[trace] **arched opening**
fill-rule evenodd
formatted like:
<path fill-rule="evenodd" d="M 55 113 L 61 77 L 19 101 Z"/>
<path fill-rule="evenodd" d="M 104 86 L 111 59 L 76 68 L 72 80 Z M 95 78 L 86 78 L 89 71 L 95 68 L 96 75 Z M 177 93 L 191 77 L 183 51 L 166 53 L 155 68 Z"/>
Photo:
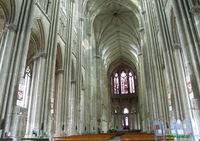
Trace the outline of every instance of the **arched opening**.
<path fill-rule="evenodd" d="M 111 76 L 111 80 L 110 85 L 111 83 L 110 89 L 111 87 L 111 93 L 114 94 L 136 94 L 136 83 L 137 85 L 136 78 L 136 73 L 132 70 L 128 68 L 126 68 L 122 66 L 119 68 L 121 69 L 117 69 L 113 71 Z"/>
<path fill-rule="evenodd" d="M 110 73 L 110 82 L 109 84 L 112 109 L 112 116 L 114 121 L 113 122 L 114 129 L 127 131 L 128 130 L 139 130 L 138 125 L 139 121 L 138 116 L 139 113 L 134 112 L 132 109 L 137 109 L 138 101 L 137 79 L 137 75 L 136 71 L 134 67 L 132 68 L 127 65 L 122 63 L 123 64 L 118 64 L 118 66 L 114 65 L 115 66 Z"/>
<path fill-rule="evenodd" d="M 19 86 L 17 96 L 17 106 L 19 106 L 25 108 L 29 108 L 27 107 L 28 105 L 28 97 L 30 97 L 30 88 L 33 75 L 32 76 L 33 72 L 33 67 L 34 65 L 33 60 L 34 54 L 35 54 L 37 49 L 36 48 L 36 42 L 32 39 L 31 39 L 29 44 L 29 48 L 27 58 L 26 65 L 23 78 L 22 77 L 19 83 Z"/>
<path fill-rule="evenodd" d="M 123 114 L 122 125 L 124 130 L 129 129 L 130 129 L 129 126 L 129 112 L 128 108 L 124 108 L 123 110 Z"/>
<path fill-rule="evenodd" d="M 5 31 L 4 33 L 5 28 L 6 20 L 5 14 L 3 9 L 0 4 L 0 68 L 2 68 L 2 60 L 4 56 L 5 48 L 3 46 L 4 42 L 3 44 L 3 39 L 5 36 L 4 35 Z"/>
<path fill-rule="evenodd" d="M 97 64 L 97 68 L 98 78 L 97 83 L 102 84 L 100 79 L 104 78 L 103 83 L 107 83 L 107 85 L 98 86 L 98 88 L 102 89 L 103 94 L 105 91 L 109 99 L 106 100 L 107 96 L 103 97 L 103 106 L 99 105 L 97 106 L 102 107 L 105 105 L 110 108 L 107 113 L 111 118 L 108 122 L 104 120 L 107 125 L 102 128 L 106 129 L 127 130 L 128 128 L 131 130 L 137 129 L 132 125 L 136 123 L 133 118 L 124 115 L 122 110 L 124 106 L 126 106 L 131 109 L 138 104 L 138 92 L 139 94 L 137 79 L 137 70 L 139 62 L 138 55 L 140 52 L 140 35 L 138 31 L 140 27 L 140 17 L 139 8 L 137 2 L 131 0 L 123 1 L 108 1 L 88 0 L 86 6 L 86 15 L 92 22 L 92 29 L 91 33 L 95 41 L 95 52 L 97 56 Z M 123 126 L 121 121 L 125 121 L 123 123 L 127 123 L 127 127 Z M 103 108 L 98 108 L 99 111 L 104 111 Z M 100 119 L 96 121 L 102 121 L 100 117 Z M 132 112 L 128 114 L 132 114 L 135 116 Z M 138 117 L 136 121 L 139 121 Z"/>
<path fill-rule="evenodd" d="M 25 65 L 22 69 L 23 70 L 24 68 L 24 76 L 20 79 L 17 93 L 16 108 L 15 107 L 16 112 L 21 110 L 20 114 L 13 115 L 19 119 L 19 120 L 16 125 L 15 128 L 21 127 L 22 129 L 23 130 L 18 130 L 19 133 L 15 133 L 20 135 L 21 136 L 40 136 L 44 127 L 44 124 L 42 120 L 41 121 L 42 111 L 43 96 L 44 96 L 42 87 L 44 86 L 44 83 L 42 83 L 44 78 L 44 68 L 43 70 L 45 60 L 44 55 L 45 57 L 45 53 L 43 52 L 44 48 L 44 35 L 41 21 L 40 20 L 36 20 L 32 28 L 32 32 L 31 32 L 29 44 L 27 52 L 25 52 L 26 56 L 26 60 L 23 60 Z M 37 119 L 39 120 L 34 120 Z"/>
<path fill-rule="evenodd" d="M 4 12 L 1 6 L 0 7 L 0 43 L 3 35 L 3 29 L 4 31 L 6 21 Z M 0 46 L 1 48 L 1 44 Z"/>
<path fill-rule="evenodd" d="M 38 49 L 38 42 L 31 36 L 30 42 L 29 43 L 29 47 L 27 55 L 26 66 L 25 65 L 24 75 L 20 80 L 17 93 L 17 99 L 16 104 L 19 110 L 20 108 L 22 112 L 20 114 L 19 119 L 20 119 L 17 125 L 18 126 L 23 127 L 23 129 L 21 132 L 22 136 L 26 135 L 25 134 L 25 129 L 29 127 L 30 123 L 25 120 L 30 116 L 26 116 L 29 115 L 31 113 L 30 109 L 33 105 L 32 106 L 34 83 L 35 79 L 36 65 L 34 62 L 34 58 L 36 53 Z"/>

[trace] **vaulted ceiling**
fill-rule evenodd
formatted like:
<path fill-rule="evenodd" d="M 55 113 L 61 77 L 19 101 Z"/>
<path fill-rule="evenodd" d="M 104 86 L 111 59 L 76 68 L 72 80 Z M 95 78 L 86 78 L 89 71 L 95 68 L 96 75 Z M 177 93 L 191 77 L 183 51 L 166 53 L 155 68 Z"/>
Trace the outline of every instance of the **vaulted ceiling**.
<path fill-rule="evenodd" d="M 140 9 L 138 0 L 88 0 L 87 10 L 90 15 L 94 20 L 93 25 L 94 33 L 96 42 L 97 52 L 102 58 L 106 67 L 109 68 L 111 64 L 114 65 L 116 64 L 113 62 L 122 62 L 126 61 L 133 64 L 137 67 L 138 59 L 138 55 L 140 52 L 140 35 L 139 31 L 140 25 L 140 16 L 139 11 Z"/>

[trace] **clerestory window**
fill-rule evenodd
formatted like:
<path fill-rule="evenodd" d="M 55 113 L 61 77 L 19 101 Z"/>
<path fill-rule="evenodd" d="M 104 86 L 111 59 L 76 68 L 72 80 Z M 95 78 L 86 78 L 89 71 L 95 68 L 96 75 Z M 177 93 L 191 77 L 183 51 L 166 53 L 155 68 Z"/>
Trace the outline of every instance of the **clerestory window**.
<path fill-rule="evenodd" d="M 131 70 L 127 69 L 123 69 L 125 70 L 115 71 L 111 77 L 111 84 L 112 92 L 115 94 L 132 94 L 136 93 L 136 88 L 135 84 L 136 77 L 135 73 Z"/>

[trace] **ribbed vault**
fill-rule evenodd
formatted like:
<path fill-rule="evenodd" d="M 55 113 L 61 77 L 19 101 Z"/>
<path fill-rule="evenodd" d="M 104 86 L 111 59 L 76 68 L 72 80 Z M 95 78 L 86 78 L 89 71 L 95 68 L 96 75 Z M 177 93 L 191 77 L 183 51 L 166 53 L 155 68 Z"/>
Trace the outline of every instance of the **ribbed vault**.
<path fill-rule="evenodd" d="M 138 31 L 140 26 L 139 5 L 137 1 L 131 0 L 89 0 L 88 2 L 87 9 L 90 16 L 94 18 L 93 24 L 97 50 L 97 54 L 101 56 L 107 69 L 112 65 L 116 64 L 113 62 L 118 62 L 121 60 L 122 62 L 126 61 L 133 64 L 137 67 L 138 59 L 138 55 L 140 51 L 140 36 Z"/>

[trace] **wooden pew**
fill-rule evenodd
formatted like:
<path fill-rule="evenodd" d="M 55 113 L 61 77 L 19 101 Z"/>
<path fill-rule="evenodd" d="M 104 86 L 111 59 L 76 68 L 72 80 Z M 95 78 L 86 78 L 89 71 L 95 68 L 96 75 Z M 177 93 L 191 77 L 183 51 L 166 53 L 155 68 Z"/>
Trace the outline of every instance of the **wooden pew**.
<path fill-rule="evenodd" d="M 69 136 L 59 137 L 54 137 L 54 141 L 107 141 L 115 136 L 116 135 L 112 133 L 110 134 L 94 134 L 78 135 Z"/>
<path fill-rule="evenodd" d="M 29 141 L 27 140 L 32 141 L 49 141 L 49 138 L 21 138 L 21 141 Z"/>
<path fill-rule="evenodd" d="M 171 141 L 175 140 L 173 138 L 169 136 L 165 136 L 155 137 L 155 135 L 153 134 L 141 133 L 137 134 L 133 134 L 129 133 L 130 134 L 126 134 L 122 136 L 121 137 L 121 141 L 155 141 L 157 138 L 157 141 L 164 141 L 162 140 L 167 141 Z"/>

